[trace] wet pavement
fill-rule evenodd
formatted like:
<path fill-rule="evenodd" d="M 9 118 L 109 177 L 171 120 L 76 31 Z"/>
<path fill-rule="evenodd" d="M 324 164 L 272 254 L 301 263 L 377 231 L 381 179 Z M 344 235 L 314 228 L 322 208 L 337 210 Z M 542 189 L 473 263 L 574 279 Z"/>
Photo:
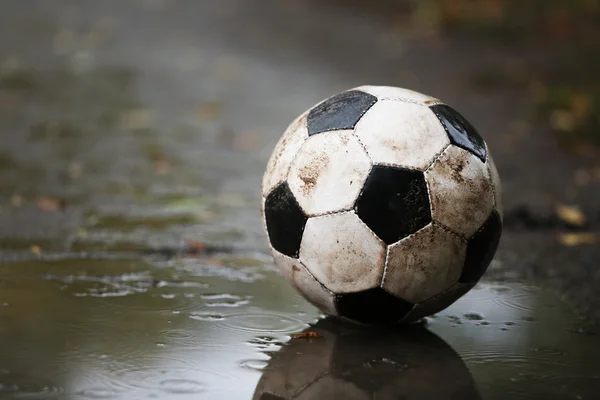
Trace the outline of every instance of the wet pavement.
<path fill-rule="evenodd" d="M 0 25 L 0 250 L 0 398 L 244 399 L 286 384 L 307 389 L 296 398 L 307 398 L 333 390 L 348 394 L 345 398 L 372 398 L 405 390 L 407 398 L 429 398 L 431 387 L 412 376 L 453 385 L 473 398 L 496 399 L 510 398 L 591 399 L 600 387 L 600 338 L 591 333 L 579 314 L 595 321 L 599 315 L 597 262 L 600 252 L 597 245 L 569 247 L 556 244 L 554 223 L 538 223 L 555 201 L 580 203 L 594 233 L 599 229 L 598 184 L 572 186 L 573 175 L 585 162 L 563 155 L 550 138 L 522 125 L 519 101 L 507 101 L 508 94 L 473 92 L 468 83 L 470 70 L 495 64 L 503 52 L 468 42 L 432 41 L 385 29 L 377 18 L 361 18 L 335 9 L 306 7 L 300 2 L 235 1 L 205 2 L 155 0 L 135 1 L 4 1 Z M 504 184 L 508 226 L 487 282 L 429 322 L 425 333 L 390 335 L 359 331 L 325 321 L 316 327 L 324 336 L 306 343 L 290 337 L 318 319 L 317 311 L 297 296 L 277 272 L 267 251 L 259 215 L 259 184 L 266 160 L 283 129 L 297 114 L 330 94 L 365 83 L 399 85 L 430 93 L 454 105 L 479 127 L 494 153 Z M 456 380 L 430 364 L 433 357 L 456 369 Z M 432 348 L 431 352 L 406 352 L 404 343 L 415 343 L 416 348 Z M 523 216 L 523 206 L 542 214 L 528 219 Z M 301 372 L 314 365 L 319 376 Z M 376 366 L 365 371 L 365 359 Z M 267 368 L 272 351 L 278 354 Z"/>

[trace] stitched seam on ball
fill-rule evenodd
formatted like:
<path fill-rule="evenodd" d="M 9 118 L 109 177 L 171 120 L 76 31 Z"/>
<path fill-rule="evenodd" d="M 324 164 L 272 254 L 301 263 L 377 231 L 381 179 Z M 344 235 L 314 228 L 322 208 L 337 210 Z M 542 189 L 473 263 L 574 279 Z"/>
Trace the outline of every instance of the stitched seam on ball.
<path fill-rule="evenodd" d="M 390 247 L 389 245 L 386 245 L 386 254 L 385 258 L 384 267 L 382 274 L 379 287 L 380 286 L 383 290 L 383 287 L 385 283 L 387 274 L 388 264 L 389 257 Z"/>
<path fill-rule="evenodd" d="M 378 163 L 373 163 L 373 166 L 379 166 L 390 167 L 394 168 L 407 170 L 421 172 L 425 172 L 426 169 L 408 166 L 404 166 L 399 164 L 390 163 L 382 162 L 376 162 Z"/>
<path fill-rule="evenodd" d="M 436 220 L 433 220 L 432 223 L 433 225 L 438 227 L 447 232 L 459 238 L 461 241 L 468 242 L 468 238 L 465 236 L 455 231 L 451 228 L 440 222 Z"/>
<path fill-rule="evenodd" d="M 262 193 L 264 193 L 264 179 L 261 183 L 261 194 L 266 197 L 273 189 L 281 183 L 287 180 L 291 166 L 293 163 L 301 148 L 309 137 L 307 128 L 305 137 L 302 141 L 300 145 L 294 154 L 287 167 L 284 176 L 283 174 L 284 178 L 280 180 L 274 185 L 270 188 L 266 195 Z M 280 144 L 283 140 L 283 136 L 287 133 L 292 124 L 298 120 L 303 120 L 300 127 L 307 127 L 307 121 L 305 117 L 306 111 L 291 122 L 288 126 L 280 138 L 275 145 L 274 150 L 278 148 Z M 271 160 L 269 159 L 267 163 L 267 169 Z"/>
<path fill-rule="evenodd" d="M 334 292 L 333 292 L 323 284 L 320 280 L 315 277 L 301 260 L 299 260 L 300 265 L 304 268 L 305 272 L 312 278 L 328 293 L 333 296 L 334 300 L 336 295 Z M 335 302 L 334 304 L 334 309 L 335 307 Z"/>
<path fill-rule="evenodd" d="M 351 210 L 355 211 L 358 200 L 359 200 L 364 192 L 366 186 L 366 182 L 371 174 L 372 170 L 375 165 L 370 155 L 367 150 L 365 145 L 362 142 L 354 130 L 353 134 L 357 139 L 359 143 L 364 150 L 367 155 L 368 159 L 369 157 L 371 167 L 369 173 L 363 182 L 361 189 L 355 199 L 352 206 Z"/>
<path fill-rule="evenodd" d="M 376 235 L 366 223 L 363 222 L 353 209 L 352 210 L 344 211 L 337 212 L 329 214 L 325 214 L 321 216 L 317 217 L 310 217 L 313 218 L 327 218 L 336 215 L 350 214 L 351 213 L 355 215 L 360 224 L 367 228 L 367 229 L 372 236 L 381 244 L 387 249 L 387 246 L 383 240 Z M 301 244 L 301 249 L 302 247 L 302 242 Z"/>
<path fill-rule="evenodd" d="M 452 144 L 447 144 L 436 156 L 429 166 L 428 166 L 423 173 L 427 189 L 428 200 L 429 202 L 430 210 L 432 222 L 435 220 L 433 218 L 435 210 L 432 193 L 432 189 L 431 184 L 427 178 L 427 173 L 440 158 L 451 145 Z"/>
<path fill-rule="evenodd" d="M 357 134 L 356 131 L 356 124 L 353 130 L 352 129 L 352 134 L 357 140 L 359 144 L 367 156 L 369 158 L 371 167 L 374 165 L 374 162 L 372 158 L 367 149 L 366 145 L 365 145 Z"/>
<path fill-rule="evenodd" d="M 403 97 L 383 97 L 378 99 L 381 101 L 397 101 L 414 104 L 428 107 L 441 104 L 444 104 L 440 99 L 421 101 L 407 98 Z"/>
<path fill-rule="evenodd" d="M 350 205 L 352 206 L 342 208 L 338 210 L 325 212 L 312 214 L 306 214 L 308 218 L 314 218 L 326 216 L 341 213 L 339 214 L 353 211 L 354 205 Z"/>
<path fill-rule="evenodd" d="M 437 153 L 433 160 L 424 171 L 425 172 L 429 171 L 434 165 L 443 155 L 446 151 L 452 144 L 453 143 L 449 143 L 438 153 Z"/>

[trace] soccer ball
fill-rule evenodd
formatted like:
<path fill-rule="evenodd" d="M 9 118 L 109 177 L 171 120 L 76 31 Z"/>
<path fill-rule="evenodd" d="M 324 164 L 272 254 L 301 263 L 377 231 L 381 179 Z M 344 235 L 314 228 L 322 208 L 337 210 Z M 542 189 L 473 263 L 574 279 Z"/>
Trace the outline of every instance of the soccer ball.
<path fill-rule="evenodd" d="M 268 162 L 262 183 L 262 213 L 264 226 L 275 262 L 296 290 L 324 313 L 368 324 L 409 323 L 443 310 L 470 290 L 484 274 L 496 251 L 502 233 L 502 211 L 500 179 L 486 143 L 471 124 L 458 112 L 438 99 L 407 89 L 382 86 L 361 86 L 332 96 L 306 111 L 293 121 L 279 140 Z"/>
<path fill-rule="evenodd" d="M 480 400 L 481 396 L 470 372 L 460 356 L 443 340 L 420 324 L 415 324 L 403 329 L 380 331 L 343 323 L 327 318 L 306 329 L 322 336 L 318 338 L 294 338 L 279 351 L 269 354 L 271 358 L 254 392 L 253 400 L 316 399 L 348 399 L 359 400 L 366 399 L 447 399 Z"/>

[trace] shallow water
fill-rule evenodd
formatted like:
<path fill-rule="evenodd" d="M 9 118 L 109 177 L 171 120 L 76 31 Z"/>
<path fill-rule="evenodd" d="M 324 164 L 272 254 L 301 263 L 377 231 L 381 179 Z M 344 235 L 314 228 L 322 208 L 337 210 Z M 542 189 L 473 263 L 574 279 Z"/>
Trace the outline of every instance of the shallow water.
<path fill-rule="evenodd" d="M 600 386 L 600 337 L 578 333 L 579 321 L 564 303 L 543 290 L 519 285 L 481 284 L 444 312 L 428 320 L 425 326 L 389 333 L 354 327 L 333 319 L 321 320 L 315 328 L 308 326 L 319 318 L 319 313 L 296 294 L 267 260 L 255 259 L 255 266 L 227 266 L 210 269 L 201 257 L 171 261 L 101 260 L 71 260 L 17 263 L 0 266 L 0 353 L 0 398 L 119 399 L 211 399 L 278 398 L 260 394 L 268 391 L 288 399 L 297 390 L 299 398 L 328 398 L 333 393 L 348 398 L 426 398 L 441 398 L 455 391 L 465 398 L 501 399 L 505 398 L 590 399 Z M 291 334 L 314 329 L 323 337 L 307 339 L 291 339 Z"/>
<path fill-rule="evenodd" d="M 580 333 L 580 323 L 568 306 L 546 291 L 518 285 L 482 284 L 450 308 L 408 332 L 385 333 L 354 328 L 328 319 L 311 328 L 320 313 L 297 295 L 275 270 L 266 250 L 259 214 L 259 182 L 268 156 L 287 122 L 312 104 L 341 90 L 367 83 L 392 83 L 459 99 L 470 97 L 447 83 L 460 63 L 437 68 L 438 58 L 403 56 L 404 40 L 392 47 L 377 22 L 297 8 L 258 7 L 251 0 L 209 2 L 57 0 L 53 2 L 4 0 L 0 23 L 0 112 L 0 131 L 10 133 L 10 140 L 0 140 L 0 399 L 223 399 L 278 398 L 268 395 L 276 389 L 278 397 L 325 398 L 332 392 L 343 398 L 432 398 L 459 393 L 458 398 L 499 398 L 590 399 L 600 387 L 600 338 Z M 189 239 L 235 247 L 233 252 L 173 257 Z M 323 337 L 307 340 L 290 337 L 306 329 L 319 331 Z M 48 197 L 65 204 L 49 211 Z M 356 46 L 374 51 L 356 58 Z"/>

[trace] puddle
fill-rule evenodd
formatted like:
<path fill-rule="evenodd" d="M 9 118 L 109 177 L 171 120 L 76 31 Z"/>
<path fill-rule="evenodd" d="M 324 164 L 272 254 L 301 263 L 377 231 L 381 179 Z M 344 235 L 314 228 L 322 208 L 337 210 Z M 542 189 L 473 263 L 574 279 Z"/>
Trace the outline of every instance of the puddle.
<path fill-rule="evenodd" d="M 68 259 L 49 262 L 25 262 L 1 265 L 0 322 L 1 353 L 0 398 L 106 398 L 115 399 L 148 398 L 172 399 L 271 398 L 265 392 L 285 398 L 331 398 L 333 392 L 347 398 L 430 398 L 493 399 L 516 398 L 593 398 L 600 385 L 600 337 L 578 334 L 579 321 L 564 303 L 540 289 L 515 284 L 505 285 L 480 284 L 457 303 L 422 324 L 396 332 L 373 331 L 331 319 L 320 320 L 315 326 L 308 325 L 318 319 L 320 313 L 298 296 L 271 267 L 255 267 L 256 279 L 214 273 L 200 260 L 177 263 L 146 263 L 141 261 Z M 292 334 L 305 330 L 318 332 L 323 337 L 290 339 Z"/>

